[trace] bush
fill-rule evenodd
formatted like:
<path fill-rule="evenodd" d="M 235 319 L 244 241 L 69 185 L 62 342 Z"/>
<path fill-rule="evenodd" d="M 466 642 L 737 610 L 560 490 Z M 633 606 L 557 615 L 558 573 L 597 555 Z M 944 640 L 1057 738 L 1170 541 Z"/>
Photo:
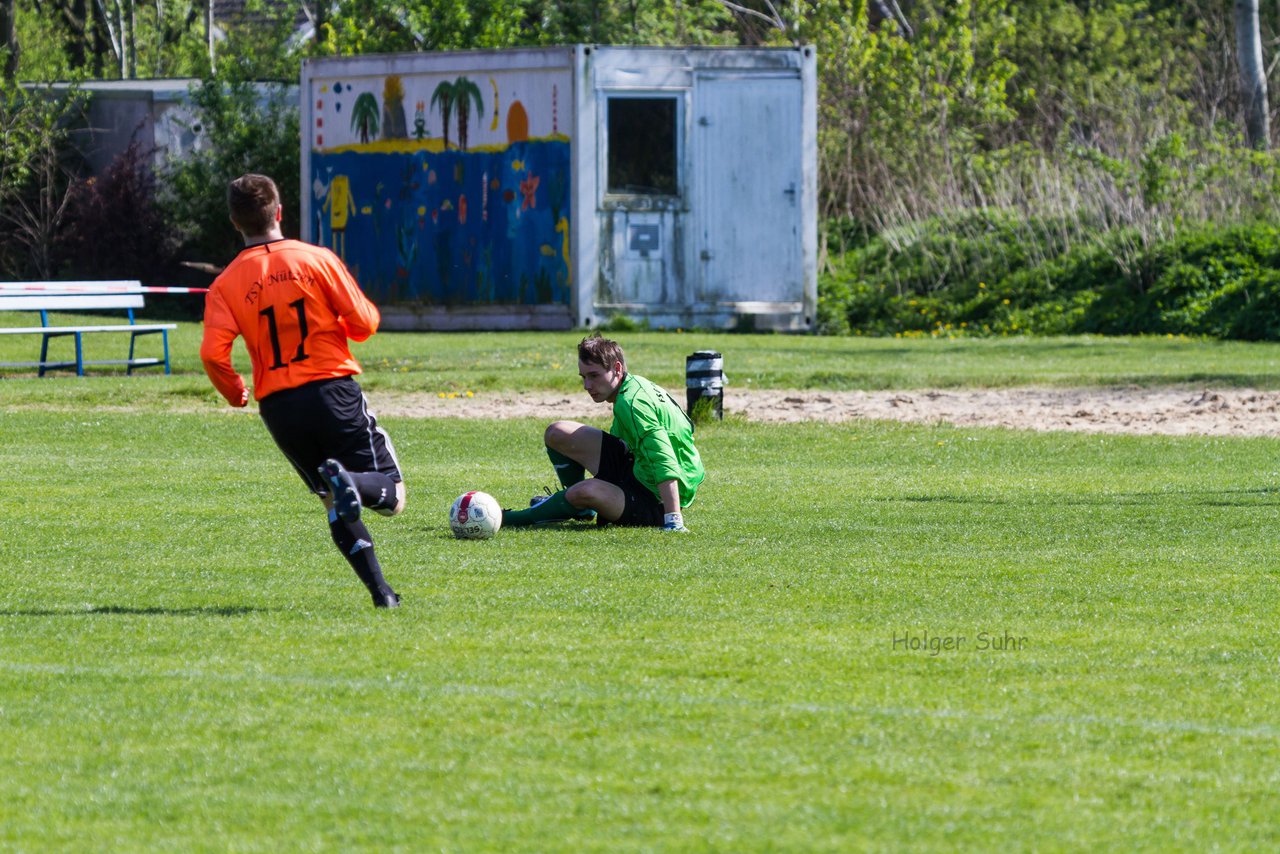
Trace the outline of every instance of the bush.
<path fill-rule="evenodd" d="M 1280 230 L 1269 224 L 1228 226 L 1198 225 L 1146 246 L 1134 228 L 1101 233 L 1093 242 L 1055 249 L 1051 240 L 1033 241 L 1031 235 L 1061 233 L 1055 224 L 1017 223 L 998 213 L 990 212 L 961 219 L 944 217 L 921 225 L 915 235 L 882 235 L 831 261 L 832 272 L 820 278 L 818 328 L 828 334 L 916 335 L 1099 334 L 1185 334 L 1251 340 L 1280 340 Z"/>
<path fill-rule="evenodd" d="M 282 83 L 274 86 L 266 95 L 234 61 L 221 64 L 217 73 L 191 89 L 192 104 L 204 143 L 182 160 L 171 163 L 161 174 L 161 205 L 179 237 L 181 257 L 186 261 L 225 266 L 244 246 L 228 219 L 225 190 L 231 181 L 249 171 L 273 176 L 280 190 L 283 210 L 282 228 L 287 237 L 298 237 L 300 224 L 300 147 L 299 112 L 296 100 Z"/>
<path fill-rule="evenodd" d="M 150 165 L 150 153 L 144 153 L 136 140 L 113 161 L 101 176 L 74 182 L 69 190 L 66 214 L 58 237 L 59 273 L 69 278 L 100 279 L 139 279 L 149 283 L 168 284 L 175 273 L 172 232 L 156 201 L 155 177 Z"/>

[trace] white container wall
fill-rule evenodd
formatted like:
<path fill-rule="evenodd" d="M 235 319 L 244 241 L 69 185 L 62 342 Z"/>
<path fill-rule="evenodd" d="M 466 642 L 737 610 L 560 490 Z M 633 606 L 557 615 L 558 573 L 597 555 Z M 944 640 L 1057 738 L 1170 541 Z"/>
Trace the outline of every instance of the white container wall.
<path fill-rule="evenodd" d="M 656 327 L 725 327 L 800 330 L 811 329 L 816 301 L 816 79 L 812 48 L 779 49 L 579 47 L 314 59 L 303 66 L 303 236 L 339 253 L 383 312 L 388 328 L 589 328 L 620 314 Z"/>

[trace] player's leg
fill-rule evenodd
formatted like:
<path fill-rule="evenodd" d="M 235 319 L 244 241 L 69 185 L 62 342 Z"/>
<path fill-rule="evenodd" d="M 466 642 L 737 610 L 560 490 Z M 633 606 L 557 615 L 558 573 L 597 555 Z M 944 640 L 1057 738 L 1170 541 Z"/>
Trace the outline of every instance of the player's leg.
<path fill-rule="evenodd" d="M 326 505 L 330 510 L 330 529 L 335 543 L 371 593 L 376 607 L 397 607 L 400 600 L 384 578 L 370 532 L 358 515 L 362 506 L 384 515 L 396 515 L 404 510 L 406 493 L 397 458 L 389 436 L 379 424 L 357 382 L 349 378 L 325 385 L 325 398 L 335 426 L 330 437 L 335 454 L 318 467 L 318 472 L 332 488 Z"/>
<path fill-rule="evenodd" d="M 383 515 L 394 516 L 403 511 L 406 501 L 406 491 L 403 481 L 397 481 L 384 472 L 350 472 L 338 459 L 328 458 L 317 469 L 324 480 L 337 512 L 345 521 L 356 521 L 360 516 L 361 507 L 368 507 Z"/>
<path fill-rule="evenodd" d="M 384 579 L 368 529 L 357 516 L 354 521 L 344 521 L 335 509 L 331 486 L 321 474 L 320 467 L 325 461 L 324 444 L 332 439 L 332 419 L 324 391 L 329 383 L 311 384 L 272 395 L 260 402 L 260 415 L 281 450 L 311 491 L 321 498 L 328 515 L 331 538 L 348 563 L 369 591 L 376 607 L 394 607 L 399 604 L 399 598 Z"/>
<path fill-rule="evenodd" d="M 606 522 L 615 522 L 622 516 L 626 506 L 626 495 L 620 487 L 601 478 L 594 477 L 580 482 L 565 491 L 565 497 L 570 505 L 578 510 L 591 510 L 596 512 L 598 518 Z"/>
<path fill-rule="evenodd" d="M 525 510 L 504 511 L 503 524 L 514 526 L 572 519 L 590 521 L 594 513 L 598 521 L 613 522 L 621 518 L 626 506 L 626 495 L 612 482 L 631 471 L 634 461 L 625 444 L 619 439 L 598 429 L 574 422 L 560 421 L 547 427 L 545 438 L 549 452 L 553 450 L 581 465 L 596 476 L 578 481 Z M 600 477 L 611 472 L 618 472 L 608 477 Z"/>
<path fill-rule="evenodd" d="M 330 458 L 324 462 L 326 480 L 333 485 L 336 509 L 344 519 L 358 518 L 361 507 L 369 508 L 382 515 L 393 516 L 403 511 L 406 501 L 406 490 L 394 447 L 387 433 L 379 424 L 358 384 L 349 378 L 326 387 L 326 398 L 335 422 Z"/>
<path fill-rule="evenodd" d="M 590 506 L 596 510 L 599 524 L 611 523 L 629 526 L 649 526 L 662 523 L 661 504 L 655 495 L 635 477 L 635 457 L 623 440 L 605 432 L 601 437 L 599 467 L 594 477 L 569 490 L 569 499 L 576 506 Z"/>
<path fill-rule="evenodd" d="M 525 512 L 532 515 L 541 507 L 558 498 L 562 499 L 564 508 L 556 518 L 566 518 L 568 513 L 590 511 L 595 513 L 599 524 L 611 523 L 629 526 L 660 527 L 663 521 L 663 507 L 660 500 L 647 488 L 637 480 L 631 468 L 619 468 L 610 464 L 609 442 L 607 439 L 605 457 L 600 473 L 556 494 L 541 504 Z M 620 446 L 625 447 L 618 439 L 608 437 Z M 507 524 L 507 516 L 504 512 L 504 524 Z"/>
<path fill-rule="evenodd" d="M 503 524 L 510 526 L 528 525 L 574 519 L 591 522 L 593 508 L 575 507 L 566 496 L 566 490 L 584 484 L 585 473 L 589 470 L 594 474 L 599 469 L 603 430 L 571 421 L 558 421 L 549 425 L 543 433 L 547 453 L 556 471 L 558 479 L 563 489 L 544 498 L 536 498 L 528 509 L 503 511 Z"/>
<path fill-rule="evenodd" d="M 371 534 L 362 520 L 357 519 L 353 522 L 345 521 L 339 516 L 330 496 L 324 495 L 322 499 L 328 513 L 330 531 L 333 542 L 370 593 L 375 607 L 399 607 L 400 598 L 386 581 L 375 551 Z"/>
<path fill-rule="evenodd" d="M 544 497 L 540 496 L 534 499 L 528 508 L 520 510 L 503 509 L 502 524 L 511 527 L 574 520 L 591 522 L 595 517 L 592 509 L 580 508 L 571 503 L 567 497 L 568 490 L 561 490 Z M 590 481 L 584 481 L 577 486 Z"/>
<path fill-rule="evenodd" d="M 581 481 L 585 475 L 584 470 L 596 474 L 600 469 L 602 443 L 604 432 L 596 428 L 571 421 L 557 421 L 548 426 L 544 433 L 544 443 L 563 486 L 569 487 Z"/>

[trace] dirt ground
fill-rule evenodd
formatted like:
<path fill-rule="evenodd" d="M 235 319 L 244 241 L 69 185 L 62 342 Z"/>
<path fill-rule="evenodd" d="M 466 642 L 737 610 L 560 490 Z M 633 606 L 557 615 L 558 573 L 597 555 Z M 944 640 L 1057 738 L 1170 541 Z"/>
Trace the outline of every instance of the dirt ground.
<path fill-rule="evenodd" d="M 759 422 L 842 421 L 867 419 L 1040 430 L 1064 430 L 1103 433 L 1240 436 L 1280 436 L 1280 392 L 1243 389 L 1195 389 L 1118 387 L 1078 389 L 1036 388 L 847 392 L 726 389 L 725 411 Z M 532 417 L 549 421 L 559 418 L 609 418 L 609 407 L 593 404 L 584 393 L 478 393 L 472 398 L 380 392 L 370 396 L 380 415 L 407 417 Z"/>

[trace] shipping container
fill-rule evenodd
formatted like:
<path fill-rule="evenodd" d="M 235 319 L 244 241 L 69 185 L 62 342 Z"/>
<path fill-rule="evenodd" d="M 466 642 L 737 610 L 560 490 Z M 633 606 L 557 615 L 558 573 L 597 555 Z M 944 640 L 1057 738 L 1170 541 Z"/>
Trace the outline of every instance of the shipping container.
<path fill-rule="evenodd" d="M 657 328 L 725 328 L 803 331 L 812 327 L 816 302 L 816 61 L 813 48 L 671 48 L 576 45 L 571 47 L 382 55 L 308 60 L 302 70 L 303 237 L 337 251 L 384 314 L 385 329 L 560 329 L 597 326 L 619 316 Z"/>

